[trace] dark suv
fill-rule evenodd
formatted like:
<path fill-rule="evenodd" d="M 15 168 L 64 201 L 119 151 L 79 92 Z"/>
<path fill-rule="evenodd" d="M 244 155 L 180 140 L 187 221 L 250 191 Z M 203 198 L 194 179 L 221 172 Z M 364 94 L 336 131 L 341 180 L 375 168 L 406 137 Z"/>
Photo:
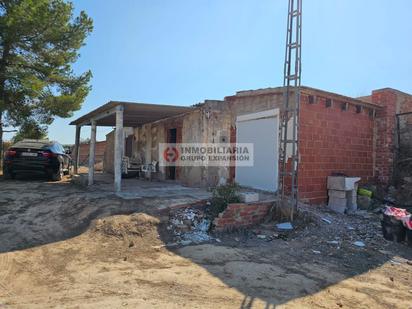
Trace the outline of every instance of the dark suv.
<path fill-rule="evenodd" d="M 47 174 L 46 175 L 50 178 L 55 181 L 61 180 L 64 174 L 69 174 L 72 162 L 70 155 L 70 151 L 66 152 L 62 145 L 55 141 L 43 140 L 28 140 L 26 139 L 15 144 L 5 152 L 5 158 L 4 162 L 3 173 L 6 178 L 14 178 L 16 174 L 21 173 L 34 172 Z"/>

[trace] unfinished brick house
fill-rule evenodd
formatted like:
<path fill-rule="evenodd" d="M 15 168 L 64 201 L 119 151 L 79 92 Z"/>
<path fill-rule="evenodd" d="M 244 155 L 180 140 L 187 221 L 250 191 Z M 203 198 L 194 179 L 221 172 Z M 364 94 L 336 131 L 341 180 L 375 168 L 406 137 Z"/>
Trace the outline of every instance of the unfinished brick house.
<path fill-rule="evenodd" d="M 81 143 L 79 146 L 79 165 L 82 166 L 86 166 L 88 165 L 90 149 L 90 143 Z M 95 143 L 95 163 L 99 163 L 103 162 L 106 148 L 106 141 L 100 141 Z"/>
<path fill-rule="evenodd" d="M 278 182 L 278 146 L 279 116 L 282 110 L 284 87 L 239 92 L 220 101 L 208 101 L 180 111 L 175 110 L 170 114 L 164 113 L 158 117 L 152 114 L 152 120 L 139 117 L 125 130 L 120 132 L 124 136 L 122 155 L 139 160 L 144 163 L 159 161 L 158 143 L 207 143 L 238 142 L 254 144 L 254 167 L 232 167 L 228 166 L 212 167 L 191 167 L 183 166 L 174 168 L 160 167 L 156 173 L 151 173 L 151 179 L 174 180 L 189 186 L 214 186 L 220 183 L 235 181 L 244 186 L 269 191 L 276 191 Z M 327 199 L 326 181 L 328 176 L 337 173 L 361 177 L 363 182 L 379 182 L 387 185 L 392 177 L 395 152 L 397 146 L 396 131 L 396 114 L 412 110 L 412 95 L 388 88 L 373 91 L 369 97 L 353 98 L 309 87 L 301 87 L 301 98 L 299 128 L 298 132 L 300 157 L 298 185 L 300 199 L 313 203 L 324 203 Z M 113 107 L 118 106 L 117 112 L 126 115 L 131 108 L 120 102 L 110 102 L 110 108 L 105 105 L 99 108 L 99 114 L 94 111 L 73 122 L 74 125 L 89 125 L 96 118 L 95 125 L 116 125 L 113 115 Z M 115 170 L 115 142 L 117 130 L 108 135 L 105 165 L 105 169 L 111 172 Z M 161 109 L 161 105 L 146 105 L 156 107 Z M 129 113 L 129 124 L 132 117 Z M 170 109 L 170 105 L 163 110 Z"/>

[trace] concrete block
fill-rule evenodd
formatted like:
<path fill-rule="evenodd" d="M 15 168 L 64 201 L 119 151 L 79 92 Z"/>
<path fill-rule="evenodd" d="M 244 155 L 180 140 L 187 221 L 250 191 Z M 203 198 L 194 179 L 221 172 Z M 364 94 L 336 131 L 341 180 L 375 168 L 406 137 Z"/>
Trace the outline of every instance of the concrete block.
<path fill-rule="evenodd" d="M 351 212 L 353 212 L 357 210 L 358 209 L 357 202 L 357 195 L 358 185 L 356 182 L 354 185 L 354 189 L 350 191 L 347 192 L 348 206 L 348 210 Z"/>
<path fill-rule="evenodd" d="M 353 177 L 335 176 L 329 176 L 328 178 L 327 185 L 327 189 L 338 190 L 346 191 L 350 190 L 354 190 L 356 182 L 360 181 L 361 178 L 357 177 Z"/>
<path fill-rule="evenodd" d="M 357 199 L 357 205 L 358 205 L 360 209 L 367 210 L 370 208 L 372 201 L 372 199 L 367 196 L 358 196 Z"/>
<path fill-rule="evenodd" d="M 329 197 L 342 198 L 346 198 L 346 191 L 338 190 L 330 190 L 332 189 L 328 190 L 328 193 Z"/>
<path fill-rule="evenodd" d="M 353 191 L 347 191 L 347 210 L 351 212 L 356 211 L 357 209 L 357 195 L 355 190 L 351 190 Z"/>
<path fill-rule="evenodd" d="M 247 203 L 255 202 L 259 201 L 259 194 L 255 192 L 243 192 L 241 193 L 240 194 L 240 198 L 242 202 Z"/>
<path fill-rule="evenodd" d="M 329 199 L 328 208 L 336 212 L 344 214 L 347 208 L 347 199 L 345 198 L 330 197 Z"/>

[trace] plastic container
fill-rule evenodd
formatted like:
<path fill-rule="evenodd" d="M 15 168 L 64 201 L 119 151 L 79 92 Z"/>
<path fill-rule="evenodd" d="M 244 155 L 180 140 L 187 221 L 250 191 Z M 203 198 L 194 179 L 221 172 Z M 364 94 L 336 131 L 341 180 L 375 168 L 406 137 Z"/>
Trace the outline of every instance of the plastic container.
<path fill-rule="evenodd" d="M 363 188 L 359 188 L 357 194 L 358 192 L 358 195 L 362 196 L 366 196 L 370 198 L 372 198 L 373 194 L 373 192 L 369 190 Z"/>
<path fill-rule="evenodd" d="M 382 232 L 385 239 L 391 241 L 401 242 L 405 240 L 406 236 L 407 229 L 406 229 L 401 221 L 392 216 L 389 216 L 384 214 L 383 219 L 381 222 L 382 226 Z"/>
<path fill-rule="evenodd" d="M 408 245 L 412 247 L 412 230 L 406 229 L 406 233 L 407 241 Z"/>
<path fill-rule="evenodd" d="M 410 216 L 404 220 L 403 221 L 404 227 L 405 225 L 406 232 L 406 236 L 408 245 L 412 247 L 412 216 Z"/>

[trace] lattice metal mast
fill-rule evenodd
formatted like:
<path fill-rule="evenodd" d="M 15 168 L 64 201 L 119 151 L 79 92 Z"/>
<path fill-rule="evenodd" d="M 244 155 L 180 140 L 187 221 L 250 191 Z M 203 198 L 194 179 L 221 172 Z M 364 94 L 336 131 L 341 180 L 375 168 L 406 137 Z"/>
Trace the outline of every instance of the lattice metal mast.
<path fill-rule="evenodd" d="M 281 114 L 279 136 L 280 134 L 280 146 L 279 165 L 280 169 L 279 178 L 279 190 L 281 198 L 283 202 L 287 199 L 287 191 L 286 189 L 287 179 L 290 179 L 290 201 L 292 208 L 291 216 L 293 219 L 293 209 L 296 208 L 298 200 L 298 185 L 297 187 L 299 153 L 298 152 L 298 136 L 300 95 L 301 77 L 301 57 L 302 35 L 302 0 L 289 0 L 287 26 L 286 45 L 284 69 L 284 85 L 285 89 L 283 111 Z M 288 171 L 288 160 L 290 158 L 290 168 Z M 295 98 L 292 100 L 292 90 Z"/>

